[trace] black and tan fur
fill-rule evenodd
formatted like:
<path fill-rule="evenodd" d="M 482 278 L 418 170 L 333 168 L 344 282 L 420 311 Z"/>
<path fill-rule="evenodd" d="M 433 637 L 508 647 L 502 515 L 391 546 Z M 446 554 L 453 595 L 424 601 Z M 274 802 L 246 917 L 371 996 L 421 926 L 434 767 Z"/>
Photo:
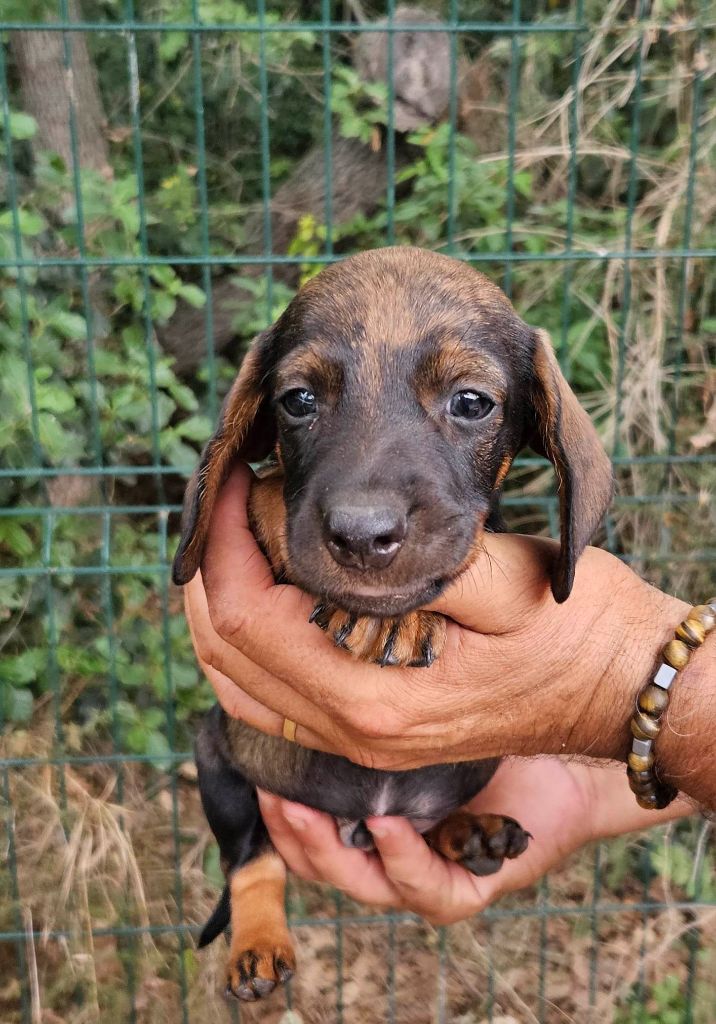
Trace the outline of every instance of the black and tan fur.
<path fill-rule="evenodd" d="M 484 530 L 500 529 L 500 488 L 514 456 L 526 445 L 548 456 L 557 472 L 561 517 L 561 546 L 551 574 L 555 600 L 569 597 L 577 559 L 601 519 L 612 494 L 611 468 L 591 423 L 564 380 L 545 332 L 527 327 L 498 287 L 463 263 L 417 249 L 389 248 L 360 254 L 328 268 L 303 287 L 277 322 L 256 339 L 226 400 L 218 426 L 187 493 L 182 537 L 173 570 L 177 584 L 188 582 L 200 565 L 215 498 L 234 459 L 271 462 L 253 484 L 250 502 L 251 525 L 277 576 L 316 596 L 315 622 L 340 646 L 360 658 L 390 665 L 429 666 L 445 645 L 445 622 L 441 616 L 420 610 L 473 561 Z M 294 956 L 282 908 L 284 871 L 257 810 L 255 786 L 328 812 L 337 819 L 344 843 L 367 849 L 373 844 L 363 819 L 374 814 L 406 815 L 440 853 L 483 875 L 525 850 L 529 837 L 512 819 L 458 811 L 492 778 L 497 760 L 434 766 L 402 773 L 372 770 L 259 733 L 213 709 L 197 741 L 197 759 L 202 797 L 208 820 L 220 846 L 227 887 L 201 938 L 204 945 L 232 923 L 227 990 L 242 999 L 261 998 L 293 972 Z M 388 563 L 353 552 L 351 526 L 330 532 L 354 514 L 399 525 L 374 540 L 391 550 Z M 475 422 L 448 414 L 451 396 L 466 389 L 486 397 L 489 413 Z M 281 405 L 285 394 L 301 388 L 315 396 L 316 414 L 296 419 Z"/>

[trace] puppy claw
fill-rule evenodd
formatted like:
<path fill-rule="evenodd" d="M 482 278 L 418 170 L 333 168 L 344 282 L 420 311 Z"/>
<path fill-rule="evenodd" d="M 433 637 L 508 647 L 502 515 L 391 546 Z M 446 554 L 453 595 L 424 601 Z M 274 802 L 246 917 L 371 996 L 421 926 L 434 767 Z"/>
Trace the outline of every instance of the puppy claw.
<path fill-rule="evenodd" d="M 420 611 L 412 612 L 401 618 L 379 618 L 350 613 L 320 601 L 313 610 L 309 620 L 330 635 L 336 646 L 349 652 L 361 660 L 375 663 L 383 667 L 400 666 L 428 667 L 439 657 L 444 645 L 446 630 L 444 617 L 436 613 Z"/>
<path fill-rule="evenodd" d="M 395 656 L 394 651 L 398 634 L 399 624 L 395 624 L 391 629 L 386 640 L 382 654 L 378 660 L 378 663 L 381 667 L 392 666 L 399 664 L 398 660 Z"/>
<path fill-rule="evenodd" d="M 425 667 L 429 668 L 435 660 L 435 654 L 432 643 L 429 637 L 427 637 L 424 642 L 422 647 L 421 656 L 409 663 L 410 667 Z"/>
<path fill-rule="evenodd" d="M 357 614 L 351 614 L 347 621 L 337 630 L 333 634 L 334 641 L 337 646 L 344 647 L 346 641 L 352 633 L 357 623 Z"/>
<path fill-rule="evenodd" d="M 309 623 L 314 623 L 325 610 L 325 605 L 319 602 L 314 608 L 309 617 Z"/>
<path fill-rule="evenodd" d="M 279 982 L 284 983 L 292 977 L 294 972 L 292 967 L 284 961 L 279 958 L 275 959 L 275 966 Z"/>

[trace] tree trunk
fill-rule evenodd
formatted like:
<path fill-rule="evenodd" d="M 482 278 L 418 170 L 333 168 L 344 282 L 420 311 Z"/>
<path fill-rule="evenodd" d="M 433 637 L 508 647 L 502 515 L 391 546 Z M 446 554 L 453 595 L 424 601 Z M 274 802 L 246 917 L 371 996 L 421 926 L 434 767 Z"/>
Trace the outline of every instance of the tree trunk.
<path fill-rule="evenodd" d="M 104 133 L 105 119 L 95 68 L 89 53 L 85 33 L 69 32 L 69 69 L 65 65 L 65 35 L 61 31 L 15 31 L 9 35 L 11 48 L 21 82 L 24 111 L 32 115 L 37 122 L 38 130 L 32 141 L 34 155 L 46 149 L 59 154 L 68 169 L 73 171 L 73 150 L 70 111 L 73 106 L 79 169 L 91 168 L 108 177 L 112 175 L 107 140 Z M 100 496 L 98 478 L 62 475 L 48 485 L 48 496 L 52 505 L 78 506 Z M 98 312 L 102 306 L 102 287 L 99 275 L 93 275 L 90 280 L 90 303 Z M 70 0 L 68 12 L 70 20 L 79 20 L 80 16 L 77 0 Z M 96 312 L 95 321 L 102 314 Z"/>
<path fill-rule="evenodd" d="M 94 169 L 106 175 L 111 174 L 107 141 L 104 134 L 105 116 L 97 82 L 96 72 L 89 53 L 84 32 L 68 32 L 71 61 L 71 68 L 65 68 L 65 35 L 59 31 L 39 31 L 11 32 L 11 45 L 21 82 L 24 110 L 35 118 L 39 129 L 33 141 L 36 150 L 46 149 L 58 153 L 70 170 L 73 165 L 70 120 L 70 102 L 74 101 L 75 121 L 80 167 Z M 72 20 L 79 20 L 77 0 L 70 0 L 69 15 Z"/>

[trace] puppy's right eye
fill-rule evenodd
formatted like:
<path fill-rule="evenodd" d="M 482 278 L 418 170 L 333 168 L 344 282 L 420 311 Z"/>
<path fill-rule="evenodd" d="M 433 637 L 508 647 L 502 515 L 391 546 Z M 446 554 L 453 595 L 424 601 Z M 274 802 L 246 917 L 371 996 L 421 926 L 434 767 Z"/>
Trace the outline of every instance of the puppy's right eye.
<path fill-rule="evenodd" d="M 448 411 L 451 416 L 461 419 L 476 420 L 486 418 L 495 406 L 495 402 L 488 396 L 479 392 L 471 390 L 464 390 L 453 395 L 448 404 Z"/>
<path fill-rule="evenodd" d="M 280 400 L 284 408 L 289 415 L 295 418 L 300 418 L 314 415 L 317 411 L 317 406 L 316 399 L 313 393 L 306 389 L 302 388 L 297 388 L 291 390 L 284 394 Z"/>

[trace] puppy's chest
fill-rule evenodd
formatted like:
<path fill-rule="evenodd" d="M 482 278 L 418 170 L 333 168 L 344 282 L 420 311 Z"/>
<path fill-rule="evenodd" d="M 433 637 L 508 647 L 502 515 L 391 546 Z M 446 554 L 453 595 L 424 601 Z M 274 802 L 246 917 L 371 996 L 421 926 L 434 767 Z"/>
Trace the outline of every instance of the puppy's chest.
<path fill-rule="evenodd" d="M 266 736 L 242 722 L 224 718 L 224 733 L 228 758 L 252 784 L 275 794 L 310 806 L 343 820 L 358 821 L 373 815 L 391 815 L 407 817 L 421 832 L 469 800 L 489 781 L 497 765 L 497 760 L 436 765 L 407 771 L 384 771 L 362 767 L 344 758 L 307 749 L 278 737 Z"/>

